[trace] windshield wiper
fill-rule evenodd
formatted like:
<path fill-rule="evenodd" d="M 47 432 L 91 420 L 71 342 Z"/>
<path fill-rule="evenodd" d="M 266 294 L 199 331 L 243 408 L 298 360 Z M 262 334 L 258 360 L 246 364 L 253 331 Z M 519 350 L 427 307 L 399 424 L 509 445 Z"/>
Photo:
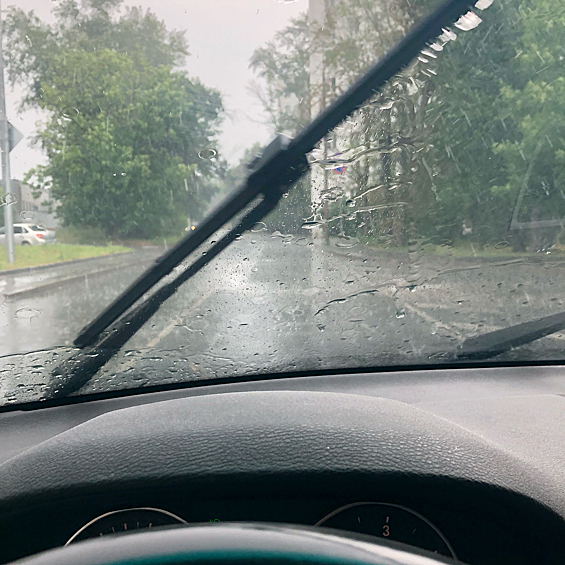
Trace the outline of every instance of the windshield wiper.
<path fill-rule="evenodd" d="M 483 360 L 491 358 L 510 350 L 527 344 L 557 332 L 565 328 L 565 311 L 531 321 L 522 323 L 467 339 L 459 347 L 456 355 L 456 359 L 475 360 Z"/>
<path fill-rule="evenodd" d="M 473 3 L 468 0 L 448 0 L 415 27 L 380 61 L 306 127 L 292 140 L 279 136 L 266 149 L 259 160 L 253 164 L 252 170 L 246 181 L 193 231 L 161 257 L 99 315 L 80 332 L 73 344 L 84 350 L 71 358 L 54 372 L 55 379 L 47 393 L 51 396 L 64 396 L 81 388 L 137 330 L 179 286 L 178 279 L 164 286 L 125 316 L 126 312 L 160 281 L 223 226 L 250 205 L 254 206 L 244 219 L 225 236 L 207 250 L 207 254 L 201 257 L 180 275 L 183 283 L 207 264 L 242 232 L 248 229 L 272 210 L 282 196 L 308 169 L 307 154 L 312 151 L 322 138 L 362 105 L 371 96 L 378 92 L 385 83 L 410 63 L 428 43 L 440 35 L 444 29 L 464 14 Z"/>

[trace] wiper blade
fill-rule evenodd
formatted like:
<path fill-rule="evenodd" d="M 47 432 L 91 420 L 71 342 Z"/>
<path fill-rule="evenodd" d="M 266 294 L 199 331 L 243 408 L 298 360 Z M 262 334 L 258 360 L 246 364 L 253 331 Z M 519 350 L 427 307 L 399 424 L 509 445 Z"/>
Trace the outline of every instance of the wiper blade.
<path fill-rule="evenodd" d="M 163 255 L 101 313 L 95 319 L 82 329 L 74 341 L 74 345 L 81 348 L 95 345 L 98 337 L 113 323 L 185 259 L 246 207 L 259 197 L 273 204 L 256 222 L 263 218 L 277 203 L 287 186 L 299 179 L 308 168 L 308 164 L 305 155 L 289 149 L 289 138 L 279 135 L 264 151 L 244 184 L 231 195 L 227 197 L 211 215 L 167 252 Z M 210 262 L 215 255 L 214 250 L 218 246 L 219 242 L 209 249 L 204 259 L 199 261 L 200 269 Z M 236 228 L 229 233 L 234 233 Z"/>
<path fill-rule="evenodd" d="M 98 316 L 81 330 L 74 343 L 81 351 L 53 372 L 54 380 L 45 394 L 52 397 L 65 396 L 81 388 L 130 338 L 157 310 L 162 303 L 184 282 L 197 273 L 240 234 L 265 217 L 276 205 L 284 192 L 309 169 L 306 154 L 313 150 L 320 140 L 363 104 L 371 96 L 378 92 L 385 83 L 410 63 L 428 43 L 438 37 L 444 29 L 465 13 L 472 4 L 469 0 L 448 0 L 415 27 L 380 61 L 298 134 L 293 141 L 280 135 L 267 147 L 258 161 L 254 163 L 251 172 L 245 182 L 235 191 L 203 222 L 160 258 Z M 176 279 L 164 286 L 124 316 L 147 293 L 186 258 L 243 210 L 253 204 L 253 208 L 238 225 L 211 247 Z"/>
<path fill-rule="evenodd" d="M 149 319 L 170 296 L 185 282 L 200 270 L 203 266 L 224 249 L 245 230 L 249 229 L 275 207 L 277 199 L 269 200 L 265 199 L 243 217 L 236 228 L 224 235 L 206 254 L 199 257 L 195 262 L 172 281 L 158 290 L 145 301 L 137 305 L 107 331 L 103 333 L 97 343 L 93 346 L 87 346 L 65 361 L 53 372 L 51 381 L 45 391 L 45 397 L 50 398 L 63 397 L 77 391 L 85 385 L 102 366 L 111 359 L 114 355 Z"/>
<path fill-rule="evenodd" d="M 557 332 L 565 328 L 565 311 L 535 320 L 515 325 L 468 339 L 463 342 L 459 348 L 456 355 L 457 359 L 474 360 L 483 360 L 491 358 L 515 348 L 522 346 Z"/>
<path fill-rule="evenodd" d="M 468 0 L 448 0 L 422 22 L 414 27 L 388 54 L 325 110 L 292 141 L 287 146 L 278 138 L 267 148 L 257 166 L 243 185 L 224 201 L 204 222 L 161 257 L 155 264 L 146 271 L 96 318 L 81 331 L 73 343 L 78 347 L 92 345 L 99 334 L 105 330 L 157 283 L 218 230 L 260 195 L 271 198 L 300 177 L 305 171 L 305 157 L 325 135 L 361 106 L 364 101 L 374 94 L 391 78 L 411 62 L 427 44 L 441 34 L 442 30 L 464 14 L 471 4 Z"/>

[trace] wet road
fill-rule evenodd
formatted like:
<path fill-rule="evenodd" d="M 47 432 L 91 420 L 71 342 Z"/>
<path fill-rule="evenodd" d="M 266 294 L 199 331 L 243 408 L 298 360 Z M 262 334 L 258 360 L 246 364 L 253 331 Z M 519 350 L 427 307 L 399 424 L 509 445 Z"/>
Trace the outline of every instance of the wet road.
<path fill-rule="evenodd" d="M 372 366 L 399 363 L 409 364 L 442 359 L 467 337 L 563 310 L 563 286 L 565 261 L 549 256 L 487 260 L 371 253 L 360 246 L 324 248 L 312 244 L 310 237 L 272 236 L 263 232 L 245 236 L 184 286 L 109 364 L 92 384 L 93 390 L 177 380 L 181 378 L 205 378 L 243 374 L 339 367 Z M 92 279 L 83 279 L 31 296 L 5 301 L 0 314 L 0 351 L 4 354 L 68 344 L 84 324 L 142 271 L 143 262 L 133 267 L 117 268 Z M 565 344 L 563 335 L 558 334 L 537 343 L 552 350 Z"/>
<path fill-rule="evenodd" d="M 461 260 L 449 258 L 392 255 L 368 257 L 364 250 L 336 248 L 332 251 L 311 245 L 309 238 L 288 238 L 251 234 L 241 241 L 208 269 L 200 273 L 163 307 L 152 323 L 131 340 L 124 353 L 116 357 L 101 373 L 100 386 L 105 387 L 109 381 L 120 382 L 118 375 L 135 375 L 140 384 L 183 378 L 206 378 L 243 374 L 403 363 L 408 364 L 439 360 L 451 353 L 464 338 L 563 310 L 562 285 L 565 263 L 546 256 L 532 259 L 514 258 L 496 261 Z M 541 340 L 551 349 L 564 343 L 562 334 Z"/>
<path fill-rule="evenodd" d="M 0 279 L 0 291 L 2 298 L 0 309 L 0 356 L 71 344 L 75 336 L 85 323 L 121 292 L 162 252 L 160 248 L 142 250 L 88 261 L 81 261 L 49 268 L 21 270 L 15 274 L 1 274 Z"/>

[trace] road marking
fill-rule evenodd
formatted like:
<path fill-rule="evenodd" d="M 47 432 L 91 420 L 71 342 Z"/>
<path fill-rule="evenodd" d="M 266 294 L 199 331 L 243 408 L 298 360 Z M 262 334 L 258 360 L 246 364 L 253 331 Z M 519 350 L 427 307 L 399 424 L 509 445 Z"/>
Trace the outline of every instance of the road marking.
<path fill-rule="evenodd" d="M 451 326 L 418 309 L 418 308 L 407 302 L 404 303 L 404 308 L 414 313 L 422 318 L 429 323 L 446 330 L 451 331 L 455 331 L 454 327 Z"/>
<path fill-rule="evenodd" d="M 169 335 L 174 328 L 178 326 L 178 317 L 186 315 L 188 312 L 197 308 L 215 292 L 211 290 L 200 298 L 197 302 L 192 305 L 190 310 L 185 310 L 180 313 L 175 320 L 169 323 L 155 338 L 151 340 L 147 343 L 147 347 L 150 348 L 154 347 L 164 338 Z"/>
<path fill-rule="evenodd" d="M 177 325 L 176 321 L 173 321 L 160 332 L 154 339 L 149 341 L 146 346 L 147 348 L 151 348 L 158 344 L 160 340 L 167 336 Z M 138 358 L 129 358 L 122 363 L 120 371 L 124 372 L 138 362 Z M 193 309 L 198 307 L 208 298 L 213 294 L 213 291 L 209 291 L 209 292 L 199 299 L 192 307 Z M 180 316 L 185 314 L 189 312 L 188 310 L 184 310 L 178 315 Z M 191 368 L 196 372 L 196 367 L 191 364 Z"/>
<path fill-rule="evenodd" d="M 423 302 L 419 300 L 417 302 L 418 307 L 421 308 L 437 310 L 445 310 L 449 311 L 453 313 L 471 313 L 475 314 L 481 312 L 480 307 L 471 306 L 457 305 L 457 307 L 451 306 L 453 305 L 442 304 L 438 302 Z M 493 307 L 489 309 L 488 314 L 498 313 L 502 313 L 504 312 L 502 308 Z"/>
<path fill-rule="evenodd" d="M 456 330 L 457 329 L 475 332 L 478 329 L 476 325 L 462 322 L 452 322 L 450 326 L 438 320 L 408 303 L 404 303 L 404 307 L 409 310 L 418 315 L 427 321 L 449 331 L 452 331 L 462 337 Z M 503 327 L 497 326 L 484 325 L 480 327 L 487 332 L 497 331 L 504 328 Z M 549 334 L 546 338 L 554 340 L 563 341 L 565 340 L 565 334 Z"/>

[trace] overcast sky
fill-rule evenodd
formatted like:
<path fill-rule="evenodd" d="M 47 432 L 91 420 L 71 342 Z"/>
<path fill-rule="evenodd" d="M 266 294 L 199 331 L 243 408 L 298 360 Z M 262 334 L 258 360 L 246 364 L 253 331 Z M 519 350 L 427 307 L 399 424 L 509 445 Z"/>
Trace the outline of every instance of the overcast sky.
<path fill-rule="evenodd" d="M 169 29 L 185 30 L 191 55 L 188 59 L 186 67 L 190 74 L 199 78 L 204 84 L 218 89 L 222 93 L 227 115 L 222 131 L 220 150 L 224 157 L 232 161 L 240 157 L 242 151 L 256 141 L 267 142 L 270 136 L 269 128 L 262 124 L 265 118 L 257 101 L 246 89 L 255 76 L 247 67 L 254 49 L 272 38 L 276 31 L 285 27 L 289 20 L 307 9 L 308 0 L 125 0 L 124 4 L 151 8 L 166 24 Z M 12 178 L 20 179 L 27 170 L 42 161 L 42 153 L 29 146 L 29 139 L 33 133 L 36 120 L 41 118 L 36 112 L 19 113 L 17 108 L 21 92 L 7 89 L 7 106 L 8 118 L 26 137 L 11 153 Z M 42 19 L 52 21 L 50 0 L 5 0 L 3 4 L 13 4 L 27 11 L 32 10 Z"/>

